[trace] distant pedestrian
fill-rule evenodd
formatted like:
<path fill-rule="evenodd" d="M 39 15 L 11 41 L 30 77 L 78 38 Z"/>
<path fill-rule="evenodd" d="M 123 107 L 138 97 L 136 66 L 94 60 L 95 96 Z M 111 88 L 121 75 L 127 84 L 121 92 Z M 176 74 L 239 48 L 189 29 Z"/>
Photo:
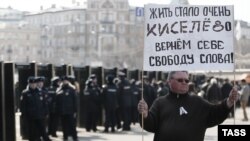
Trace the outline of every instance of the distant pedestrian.
<path fill-rule="evenodd" d="M 249 83 L 248 85 L 245 79 L 242 79 L 241 81 L 241 85 L 242 89 L 239 91 L 240 95 L 240 101 L 241 107 L 243 111 L 243 115 L 245 117 L 241 120 L 244 121 L 248 121 L 248 118 L 246 109 L 248 102 L 250 94 L 250 88 Z"/>
<path fill-rule="evenodd" d="M 210 84 L 207 89 L 205 97 L 208 101 L 215 104 L 220 102 L 222 99 L 221 93 L 221 89 L 216 78 L 212 78 L 210 81 Z"/>
<path fill-rule="evenodd" d="M 221 91 L 222 95 L 222 99 L 224 99 L 228 97 L 230 92 L 233 87 L 233 86 L 229 81 L 229 79 L 225 79 L 223 85 L 222 83 Z M 234 117 L 234 112 L 236 111 L 232 110 L 231 111 L 229 117 Z"/>

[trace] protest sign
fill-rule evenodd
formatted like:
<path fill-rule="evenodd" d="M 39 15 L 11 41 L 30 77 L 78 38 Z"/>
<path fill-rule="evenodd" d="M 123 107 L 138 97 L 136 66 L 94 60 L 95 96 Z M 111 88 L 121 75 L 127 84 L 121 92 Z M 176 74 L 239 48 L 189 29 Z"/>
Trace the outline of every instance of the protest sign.
<path fill-rule="evenodd" d="M 144 60 L 143 69 L 147 71 L 161 71 L 184 70 L 204 70 L 208 71 L 215 70 L 234 70 L 234 31 L 234 16 L 233 6 L 211 6 L 189 5 L 167 5 L 147 4 L 144 9 L 145 19 Z"/>

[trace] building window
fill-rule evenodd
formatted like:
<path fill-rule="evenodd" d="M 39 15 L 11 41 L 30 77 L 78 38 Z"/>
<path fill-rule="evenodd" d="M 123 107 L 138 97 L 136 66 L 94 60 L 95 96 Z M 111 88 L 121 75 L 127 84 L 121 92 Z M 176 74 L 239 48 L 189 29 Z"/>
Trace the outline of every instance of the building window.
<path fill-rule="evenodd" d="M 120 2 L 120 7 L 121 9 L 125 9 L 126 7 L 126 3 L 124 2 Z"/>
<path fill-rule="evenodd" d="M 107 21 L 111 22 L 114 21 L 114 14 L 111 12 L 103 12 L 102 14 L 101 12 L 101 17 L 100 17 L 102 21 Z"/>
<path fill-rule="evenodd" d="M 80 33 L 84 33 L 85 31 L 85 30 L 84 26 L 80 25 Z"/>
<path fill-rule="evenodd" d="M 30 40 L 30 35 L 28 33 L 26 36 L 26 40 Z"/>
<path fill-rule="evenodd" d="M 83 44 L 81 45 L 85 44 L 85 36 L 80 36 L 80 44 Z"/>
<path fill-rule="evenodd" d="M 95 8 L 95 3 L 93 1 L 90 5 L 90 8 Z"/>
<path fill-rule="evenodd" d="M 125 33 L 125 26 L 124 25 L 120 25 L 119 28 L 119 32 L 121 33 Z"/>
<path fill-rule="evenodd" d="M 119 14 L 119 21 L 124 21 L 124 16 L 121 14 Z"/>
<path fill-rule="evenodd" d="M 102 8 L 114 8 L 113 4 L 108 0 L 105 2 L 104 3 L 102 6 Z"/>

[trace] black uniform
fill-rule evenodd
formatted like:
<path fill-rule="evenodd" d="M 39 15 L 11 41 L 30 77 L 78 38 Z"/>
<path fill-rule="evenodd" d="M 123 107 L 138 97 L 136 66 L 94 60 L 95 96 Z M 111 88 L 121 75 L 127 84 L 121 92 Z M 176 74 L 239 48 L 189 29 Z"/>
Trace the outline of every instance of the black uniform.
<path fill-rule="evenodd" d="M 113 133 L 115 131 L 116 117 L 116 110 L 118 106 L 117 95 L 118 90 L 116 85 L 113 82 L 114 77 L 112 76 L 108 76 L 107 79 L 107 84 L 108 85 L 104 86 L 102 96 L 103 96 L 103 100 L 105 109 L 105 128 L 104 132 L 108 132 L 108 128 L 111 127 Z"/>
<path fill-rule="evenodd" d="M 45 123 L 45 118 L 48 112 L 48 108 L 46 102 L 45 96 L 41 94 L 37 88 L 33 89 L 32 90 L 29 86 L 27 89 L 23 91 L 21 99 L 21 110 L 22 114 L 26 119 L 28 122 L 28 137 L 30 141 L 33 141 L 40 140 L 40 137 L 44 137 L 42 138 L 46 141 L 50 141 L 46 132 Z"/>
<path fill-rule="evenodd" d="M 73 86 L 69 83 L 70 84 L 63 84 L 59 89 L 58 87 L 56 98 L 56 109 L 59 116 L 60 116 L 63 130 L 63 137 L 66 141 L 68 137 L 68 136 L 72 136 L 74 140 L 77 140 L 77 136 L 75 118 L 77 109 L 76 96 L 75 90 Z M 63 78 L 66 79 L 68 78 Z"/>
<path fill-rule="evenodd" d="M 86 112 L 86 116 L 85 127 L 88 132 L 92 129 L 95 133 L 97 130 L 97 121 L 98 117 L 99 107 L 101 101 L 100 100 L 100 96 L 98 91 L 93 87 L 93 83 L 91 79 L 88 79 L 86 83 L 86 87 L 84 91 L 85 101 Z"/>
<path fill-rule="evenodd" d="M 123 120 L 123 130 L 127 131 L 130 130 L 131 119 L 132 105 L 132 94 L 131 87 L 129 81 L 124 77 L 126 76 L 120 76 L 121 78 L 121 80 L 119 84 L 118 85 L 119 102 L 121 109 Z"/>
<path fill-rule="evenodd" d="M 143 96 L 148 105 L 148 107 L 152 107 L 151 106 L 153 102 L 157 97 L 157 93 L 155 93 L 154 88 L 148 83 L 144 83 L 143 88 Z"/>
<path fill-rule="evenodd" d="M 56 90 L 58 89 L 59 85 L 58 86 L 58 81 L 60 81 L 59 77 L 54 77 L 56 78 L 52 78 L 51 82 L 51 86 L 48 89 L 48 104 L 49 110 L 48 127 L 48 131 L 49 135 L 52 135 L 53 137 L 57 137 L 56 133 L 58 125 L 58 115 L 56 111 Z"/>
<path fill-rule="evenodd" d="M 137 105 L 139 102 L 141 94 L 140 90 L 136 84 L 135 85 L 135 80 L 133 79 L 132 78 L 131 83 L 132 99 L 132 110 L 131 117 L 131 121 L 134 125 L 137 121 L 138 123 L 138 117 L 139 115 L 137 109 Z"/>

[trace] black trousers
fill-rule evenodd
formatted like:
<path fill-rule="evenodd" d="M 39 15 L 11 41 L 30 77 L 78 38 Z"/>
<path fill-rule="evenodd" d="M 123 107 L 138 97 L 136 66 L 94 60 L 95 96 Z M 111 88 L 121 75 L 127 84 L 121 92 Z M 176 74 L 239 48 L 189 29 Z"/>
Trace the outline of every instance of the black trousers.
<path fill-rule="evenodd" d="M 76 123 L 75 121 L 76 121 L 73 114 L 69 114 L 65 115 L 61 115 L 62 126 L 63 134 L 63 138 L 66 139 L 69 137 L 67 136 L 72 136 L 72 137 L 74 140 L 77 139 Z"/>
<path fill-rule="evenodd" d="M 123 123 L 123 130 L 130 130 L 131 118 L 131 111 L 132 113 L 131 107 L 127 106 L 126 107 L 122 107 L 122 111 Z"/>
<path fill-rule="evenodd" d="M 29 137 L 28 136 L 29 141 L 40 141 L 41 136 L 42 137 L 44 141 L 50 141 L 50 140 L 46 131 L 45 123 L 45 119 L 28 119 L 29 123 L 28 125 Z"/>
<path fill-rule="evenodd" d="M 97 114 L 98 111 L 97 110 L 93 110 L 93 111 L 90 110 L 86 112 L 86 116 L 85 127 L 87 131 L 90 131 L 91 129 L 95 132 L 97 130 L 97 126 L 98 112 Z"/>
<path fill-rule="evenodd" d="M 52 135 L 56 135 L 56 133 L 58 126 L 58 121 L 59 117 L 58 114 L 54 113 L 50 113 L 49 115 L 48 122 L 48 134 Z"/>
<path fill-rule="evenodd" d="M 109 130 L 108 129 L 110 126 L 113 130 L 116 124 L 116 110 L 115 109 L 105 108 L 105 130 Z"/>

